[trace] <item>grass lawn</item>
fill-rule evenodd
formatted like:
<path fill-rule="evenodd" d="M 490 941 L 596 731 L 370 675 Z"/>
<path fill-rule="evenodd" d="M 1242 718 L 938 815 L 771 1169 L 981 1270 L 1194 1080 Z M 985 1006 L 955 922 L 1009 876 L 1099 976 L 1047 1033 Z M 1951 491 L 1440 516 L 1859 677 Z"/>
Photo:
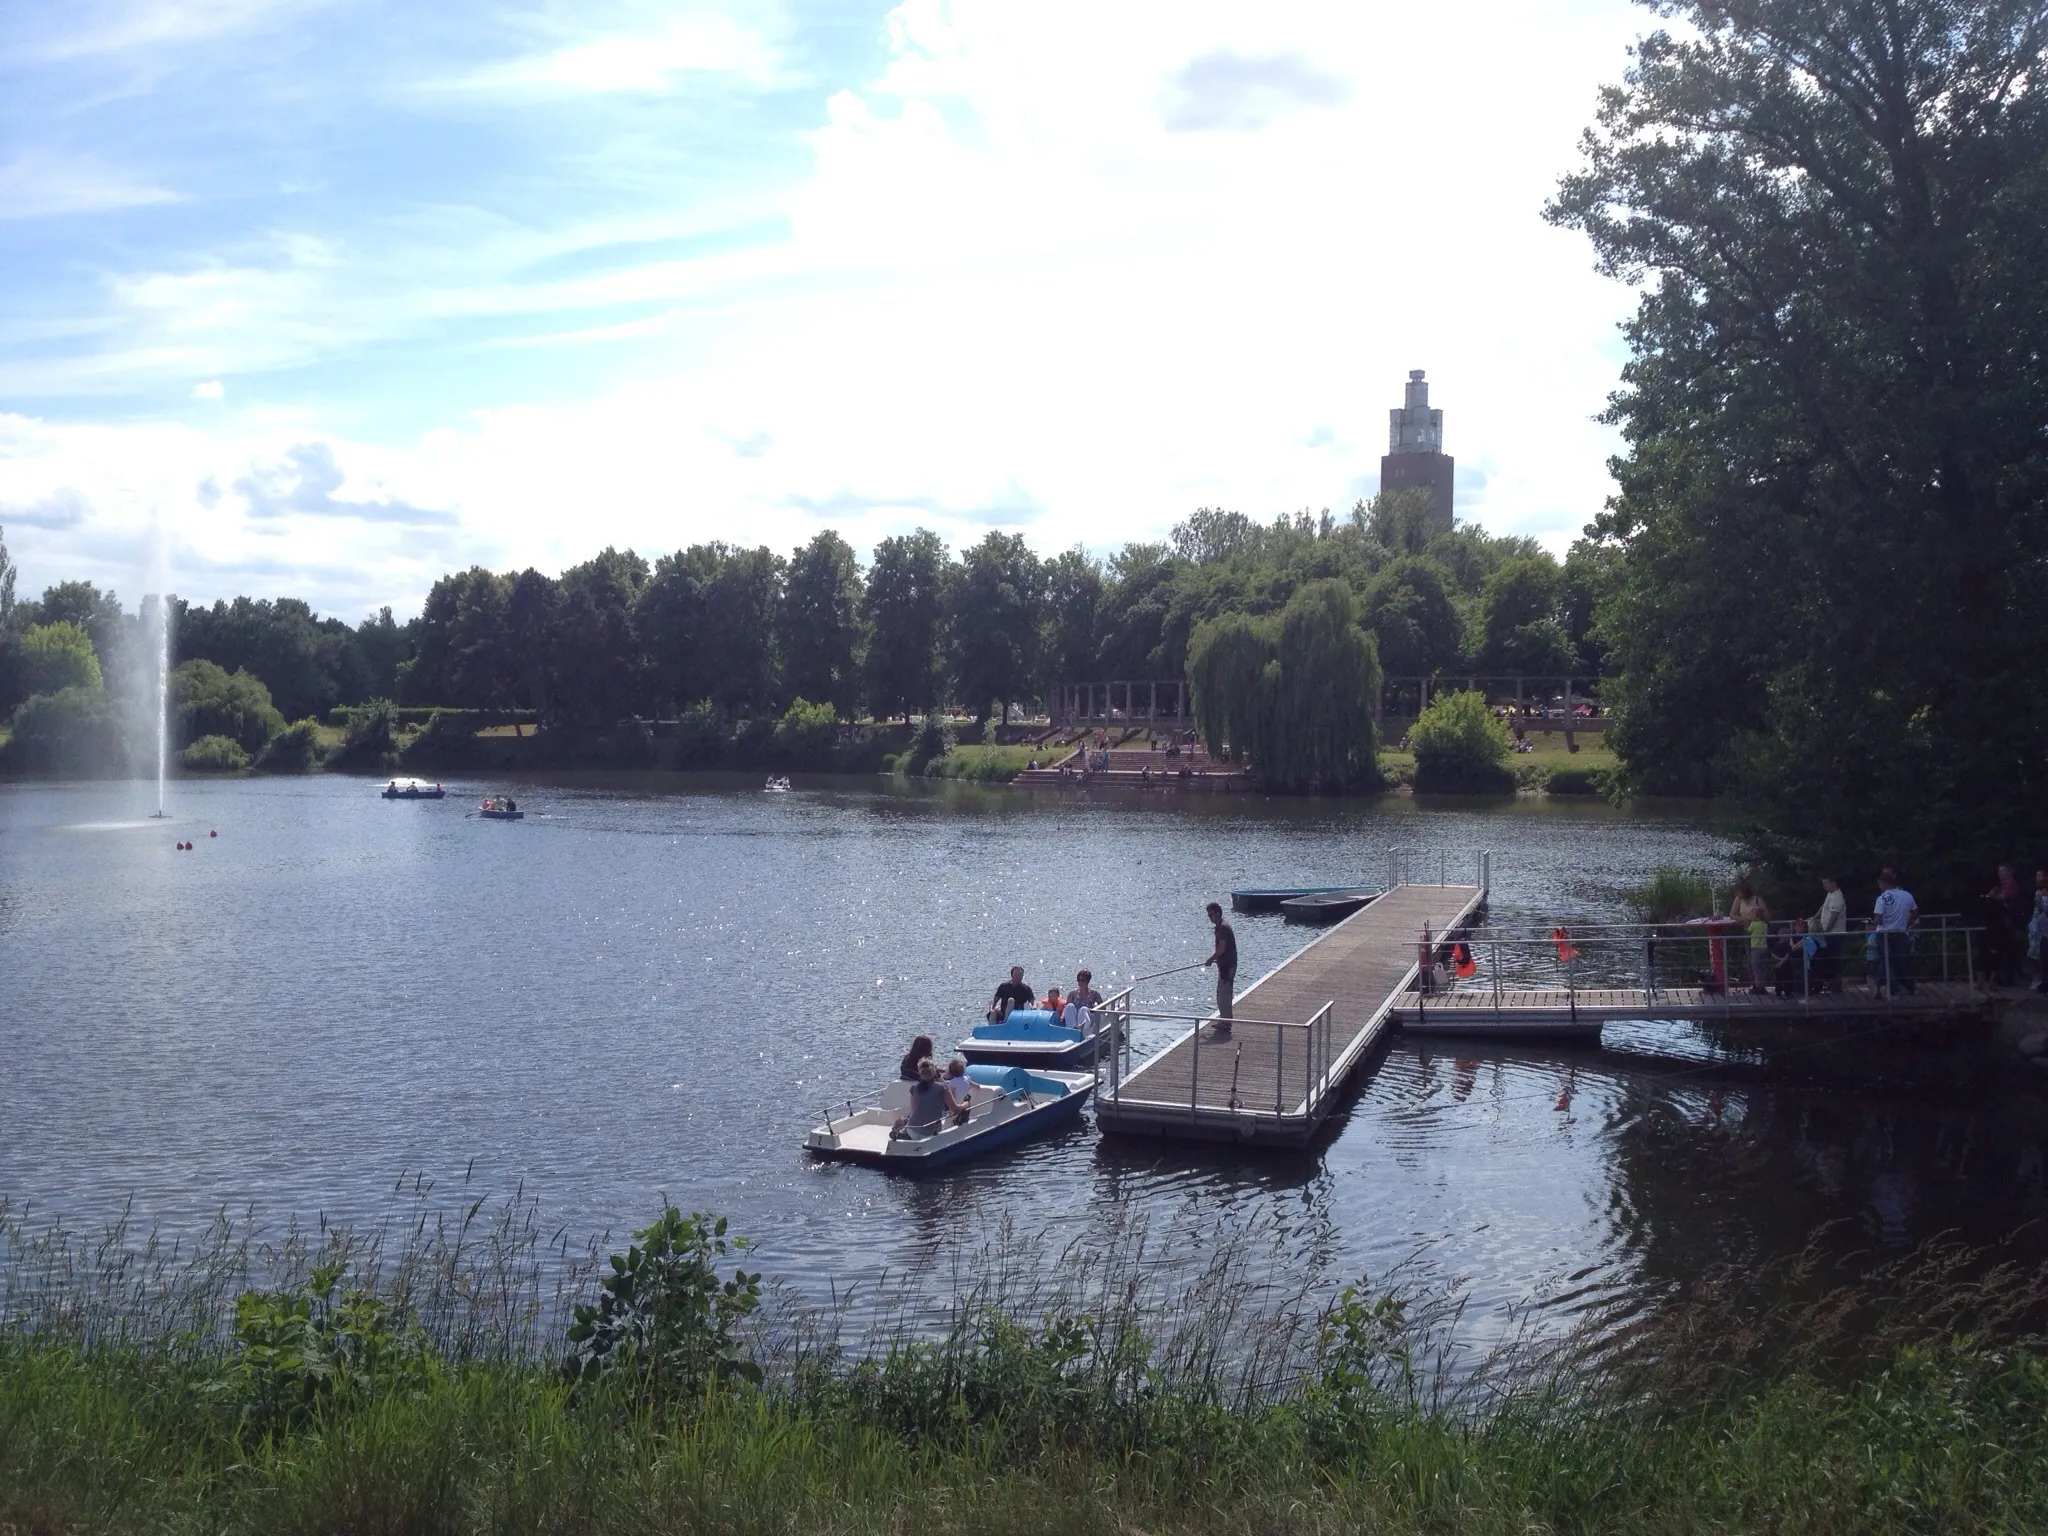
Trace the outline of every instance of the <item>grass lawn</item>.
<path fill-rule="evenodd" d="M 926 775 L 992 782 L 1006 782 L 1028 766 L 1034 758 L 1044 765 L 1064 754 L 1064 749 L 1046 749 L 1021 744 L 1017 745 L 958 745 Z"/>

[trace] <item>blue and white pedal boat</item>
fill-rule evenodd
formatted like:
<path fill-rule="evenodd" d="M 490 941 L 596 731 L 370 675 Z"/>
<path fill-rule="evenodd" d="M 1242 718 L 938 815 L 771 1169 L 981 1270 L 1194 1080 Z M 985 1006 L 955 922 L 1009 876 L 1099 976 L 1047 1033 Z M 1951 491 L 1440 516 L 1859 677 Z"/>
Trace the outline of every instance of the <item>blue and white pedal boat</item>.
<path fill-rule="evenodd" d="M 850 1108 L 843 1117 L 830 1117 L 806 1136 L 805 1149 L 816 1157 L 912 1172 L 951 1166 L 1058 1126 L 1075 1123 L 1095 1083 L 1094 1074 L 1028 1070 L 1022 1067 L 981 1065 L 968 1067 L 971 1089 L 967 1122 L 957 1125 L 949 1114 L 936 1131 L 893 1138 L 890 1129 L 909 1109 L 909 1083 L 900 1081 L 885 1086 L 865 1108 Z"/>
<path fill-rule="evenodd" d="M 971 1064 L 1007 1064 L 1043 1069 L 1065 1069 L 1092 1063 L 1103 1035 L 1091 1015 L 1091 1027 L 1079 1031 L 1065 1025 L 1049 1010 L 1016 1008 L 1003 1019 L 978 1025 L 958 1046 L 959 1054 Z"/>

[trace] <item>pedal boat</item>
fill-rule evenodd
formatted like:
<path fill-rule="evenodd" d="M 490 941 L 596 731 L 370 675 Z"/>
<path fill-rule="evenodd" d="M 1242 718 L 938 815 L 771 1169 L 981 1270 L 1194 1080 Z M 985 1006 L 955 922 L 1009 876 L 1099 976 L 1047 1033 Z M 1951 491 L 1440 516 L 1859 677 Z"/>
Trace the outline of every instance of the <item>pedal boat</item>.
<path fill-rule="evenodd" d="M 390 781 L 386 787 L 380 791 L 381 797 L 389 800 L 440 799 L 445 798 L 445 791 L 439 783 L 430 784 L 416 778 L 403 778 Z"/>
<path fill-rule="evenodd" d="M 491 798 L 483 801 L 477 814 L 484 819 L 513 820 L 524 819 L 525 812 L 503 798 Z"/>
<path fill-rule="evenodd" d="M 1002 1019 L 977 1026 L 970 1036 L 960 1042 L 958 1052 L 971 1064 L 1009 1064 L 1044 1069 L 1064 1069 L 1092 1063 L 1100 1045 L 1100 1028 L 1078 1031 L 1061 1023 L 1050 1010 L 1016 1008 Z"/>
<path fill-rule="evenodd" d="M 909 1172 L 949 1167 L 1058 1126 L 1074 1123 L 1095 1084 L 1094 1074 L 1033 1071 L 1013 1066 L 974 1065 L 967 1068 L 971 1088 L 968 1121 L 957 1126 L 949 1114 L 936 1131 L 891 1137 L 892 1126 L 909 1109 L 909 1083 L 900 1081 L 886 1085 L 868 1106 L 826 1120 L 807 1135 L 804 1148 L 815 1157 Z"/>

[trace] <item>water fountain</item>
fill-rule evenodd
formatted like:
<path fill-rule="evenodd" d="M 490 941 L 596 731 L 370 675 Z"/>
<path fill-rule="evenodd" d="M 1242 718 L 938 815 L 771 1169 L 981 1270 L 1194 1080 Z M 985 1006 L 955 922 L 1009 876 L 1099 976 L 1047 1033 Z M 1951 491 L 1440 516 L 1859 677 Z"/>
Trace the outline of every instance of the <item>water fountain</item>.
<path fill-rule="evenodd" d="M 166 792 L 168 746 L 168 683 L 170 663 L 170 619 L 167 541 L 160 516 L 152 515 L 149 542 L 150 584 L 154 593 L 142 600 L 140 612 L 153 666 L 154 696 L 152 700 L 154 717 L 157 802 L 150 819 L 167 819 Z"/>

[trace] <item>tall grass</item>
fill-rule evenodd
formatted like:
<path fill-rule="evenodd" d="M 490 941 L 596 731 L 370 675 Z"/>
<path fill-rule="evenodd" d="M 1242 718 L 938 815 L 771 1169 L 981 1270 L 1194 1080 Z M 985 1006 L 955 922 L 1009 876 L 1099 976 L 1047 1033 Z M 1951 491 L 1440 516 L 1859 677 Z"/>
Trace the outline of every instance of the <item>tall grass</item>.
<path fill-rule="evenodd" d="M 1678 922 L 1692 917 L 1710 915 L 1714 908 L 1714 886 L 1710 876 L 1697 871 L 1661 865 L 1646 883 L 1629 892 L 1628 901 L 1640 921 L 1648 923 Z"/>
<path fill-rule="evenodd" d="M 597 1251 L 549 1230 L 524 1198 L 443 1209 L 416 1183 L 405 1215 L 364 1235 L 289 1227 L 272 1238 L 227 1221 L 194 1248 L 115 1230 L 89 1239 L 0 1220 L 0 1531 L 528 1532 L 623 1530 L 960 1532 L 1717 1530 L 1908 1531 L 2041 1528 L 2048 1523 L 2048 1372 L 2037 1344 L 2048 1288 L 2038 1265 L 1941 1243 L 1879 1264 L 1824 1259 L 1821 1244 L 1771 1276 L 1733 1265 L 1637 1317 L 1601 1315 L 1564 1338 L 1510 1329 L 1512 1343 L 1476 1360 L 1451 1348 L 1459 1291 L 1418 1274 L 1341 1290 L 1269 1283 L 1255 1248 L 1272 1233 L 1217 1240 L 1191 1272 L 1184 1233 L 1157 1237 L 1135 1219 L 1105 1243 L 1048 1255 L 1030 1235 L 1003 1229 L 961 1267 L 858 1289 L 821 1308 L 775 1292 L 748 1340 L 764 1379 L 653 1399 L 610 1377 L 571 1385 L 560 1369 L 561 1322 L 592 1281 Z M 253 1428 L 231 1400 L 238 1344 L 229 1319 L 240 1287 L 289 1288 L 336 1258 L 430 1339 L 429 1370 L 324 1399 L 309 1417 Z"/>

